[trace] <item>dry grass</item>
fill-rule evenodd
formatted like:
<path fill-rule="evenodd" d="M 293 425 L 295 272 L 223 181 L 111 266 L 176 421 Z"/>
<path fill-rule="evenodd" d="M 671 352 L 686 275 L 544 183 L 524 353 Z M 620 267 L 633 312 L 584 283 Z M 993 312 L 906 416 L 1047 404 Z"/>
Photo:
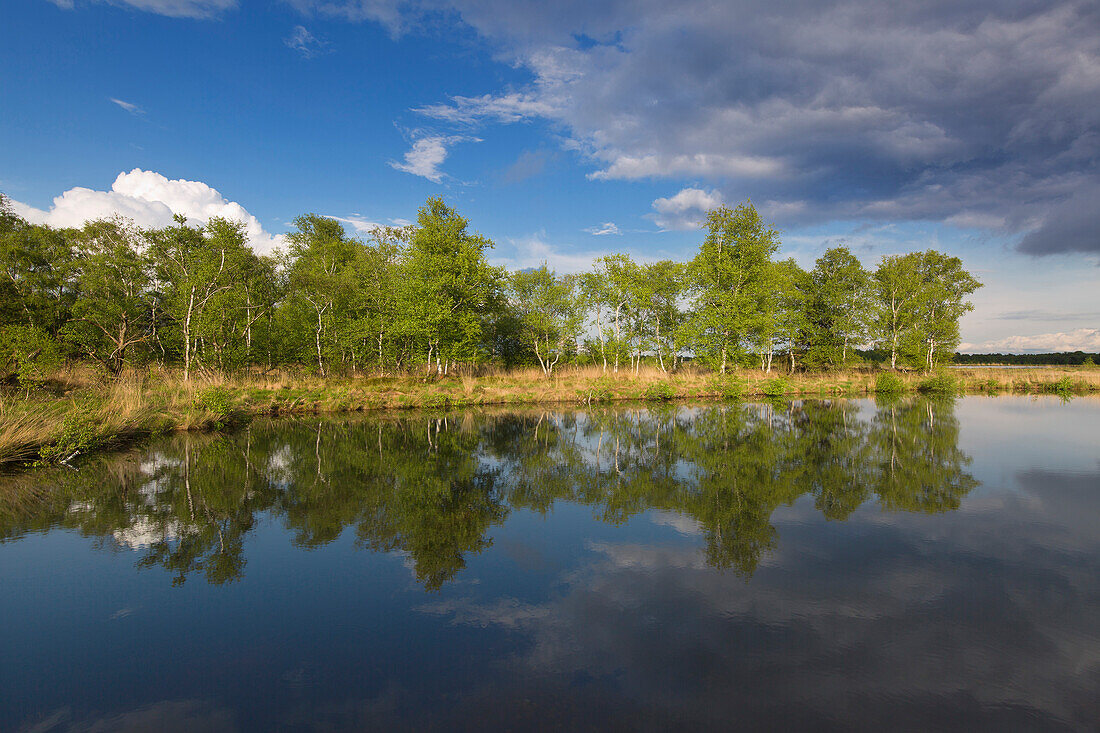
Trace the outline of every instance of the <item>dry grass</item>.
<path fill-rule="evenodd" d="M 559 368 L 549 379 L 538 368 L 509 370 L 489 368 L 442 377 L 428 377 L 422 372 L 393 376 L 321 377 L 291 370 L 237 374 L 204 373 L 185 383 L 178 372 L 157 367 L 128 373 L 110 382 L 89 368 L 77 366 L 56 373 L 37 391 L 0 393 L 0 464 L 23 463 L 42 457 L 57 461 L 158 431 L 209 429 L 255 414 L 292 414 L 423 407 L 442 408 L 478 405 L 581 403 L 652 399 L 711 399 L 727 397 L 867 395 L 875 392 L 879 371 L 865 370 L 787 375 L 779 371 L 741 370 L 722 376 L 690 366 L 670 374 L 648 365 L 635 372 L 623 365 L 618 373 L 596 366 Z M 903 391 L 947 388 L 969 393 L 1038 392 L 1079 393 L 1100 391 L 1100 368 L 1071 367 L 1024 369 L 953 369 L 933 385 L 923 373 L 898 373 Z"/>

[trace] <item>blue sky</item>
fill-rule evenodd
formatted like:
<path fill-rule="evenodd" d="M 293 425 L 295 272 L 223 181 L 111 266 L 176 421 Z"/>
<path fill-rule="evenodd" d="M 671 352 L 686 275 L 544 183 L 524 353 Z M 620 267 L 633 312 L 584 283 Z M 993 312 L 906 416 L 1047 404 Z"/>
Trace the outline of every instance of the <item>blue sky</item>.
<path fill-rule="evenodd" d="M 65 226 L 116 211 L 153 226 L 177 211 L 199 221 L 214 214 L 244 217 L 257 249 L 270 249 L 297 214 L 313 211 L 365 224 L 410 221 L 427 196 L 441 195 L 496 243 L 493 259 L 513 267 L 548 264 L 575 271 L 600 254 L 624 250 L 641 259 L 690 258 L 701 238 L 696 224 L 706 207 L 750 198 L 783 232 L 784 252 L 808 267 L 826 247 L 844 242 L 872 267 L 882 255 L 933 247 L 961 256 L 985 283 L 963 325 L 963 340 L 975 350 L 1100 349 L 1100 11 L 1095 3 L 1071 0 L 915 1 L 893 11 L 871 0 L 699 2 L 662 0 L 544 3 L 497 0 L 9 0 L 0 30 L 0 188 L 27 218 Z"/>

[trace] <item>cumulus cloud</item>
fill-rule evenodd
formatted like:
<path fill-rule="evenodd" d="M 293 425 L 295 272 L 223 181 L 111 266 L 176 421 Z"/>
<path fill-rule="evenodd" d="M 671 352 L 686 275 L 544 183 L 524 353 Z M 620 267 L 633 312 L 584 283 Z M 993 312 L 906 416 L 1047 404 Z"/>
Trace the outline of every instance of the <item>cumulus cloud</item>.
<path fill-rule="evenodd" d="M 933 220 L 1007 233 L 1028 233 L 1020 245 L 1025 253 L 1073 252 L 1100 253 L 1097 231 L 1100 131 L 1100 5 L 1079 0 L 1036 2 L 912 2 L 885 14 L 876 0 L 827 0 L 779 4 L 762 0 L 716 3 L 709 0 L 516 3 L 509 0 L 393 0 L 373 15 L 399 14 L 409 24 L 435 10 L 449 11 L 488 40 L 501 57 L 531 72 L 530 84 L 447 99 L 418 109 L 425 117 L 460 126 L 542 119 L 553 123 L 593 167 L 593 180 L 660 178 L 711 181 L 729 196 L 749 190 L 760 201 L 773 201 L 785 224 L 844 219 Z M 340 4 L 350 18 L 361 3 Z"/>
<path fill-rule="evenodd" d="M 174 214 L 185 215 L 190 222 L 202 224 L 215 217 L 243 222 L 251 245 L 258 252 L 267 253 L 281 243 L 282 236 L 268 233 L 256 218 L 237 202 L 229 201 L 219 192 L 205 183 L 180 179 L 172 180 L 158 173 L 137 168 L 129 172 L 121 172 L 107 192 L 76 186 L 54 198 L 49 210 L 41 210 L 16 201 L 11 202 L 15 212 L 29 221 L 57 227 L 80 227 L 87 221 L 121 215 L 144 227 L 162 227 L 172 224 Z"/>
<path fill-rule="evenodd" d="M 659 198 L 653 201 L 654 212 L 646 216 L 663 230 L 685 230 L 696 229 L 700 227 L 708 211 L 722 205 L 723 199 L 721 193 L 715 190 L 707 191 L 696 188 L 685 188 L 670 198 Z"/>
<path fill-rule="evenodd" d="M 965 343 L 960 345 L 960 352 L 1005 352 L 1036 353 L 1077 351 L 1100 352 L 1100 329 L 1092 328 L 1079 328 L 1066 332 L 1048 333 L 1029 336 L 1012 336 L 979 344 Z"/>
<path fill-rule="evenodd" d="M 439 168 L 448 156 L 448 146 L 461 142 L 473 141 L 477 143 L 478 139 L 465 136 L 452 136 L 430 135 L 415 139 L 410 150 L 405 153 L 403 162 L 390 161 L 389 165 L 395 169 L 425 178 L 435 183 L 440 183 L 445 175 Z"/>
<path fill-rule="evenodd" d="M 296 51 L 304 58 L 312 58 L 326 51 L 328 44 L 315 36 L 307 29 L 304 26 L 298 25 L 294 27 L 290 36 L 283 40 L 286 46 Z"/>
<path fill-rule="evenodd" d="M 622 235 L 622 232 L 618 226 L 613 222 L 605 222 L 596 226 L 585 228 L 584 231 L 594 236 L 613 235 Z"/>
<path fill-rule="evenodd" d="M 145 110 L 136 104 L 115 98 L 112 97 L 108 100 L 127 112 L 136 116 L 140 116 L 145 114 Z"/>
<path fill-rule="evenodd" d="M 229 10 L 235 9 L 238 5 L 237 0 L 114 0 L 119 3 L 141 11 L 149 12 L 170 17 L 203 19 L 216 17 Z M 56 5 L 64 9 L 73 9 L 75 5 L 74 0 L 50 0 Z"/>

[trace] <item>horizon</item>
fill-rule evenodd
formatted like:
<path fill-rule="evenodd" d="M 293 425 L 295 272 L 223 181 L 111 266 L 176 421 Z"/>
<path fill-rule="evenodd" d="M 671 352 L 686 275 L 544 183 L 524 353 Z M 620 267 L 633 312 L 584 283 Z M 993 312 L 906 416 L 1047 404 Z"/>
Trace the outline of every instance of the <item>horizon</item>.
<path fill-rule="evenodd" d="M 950 9 L 924 3 L 883 15 L 870 1 L 815 4 L 783 18 L 761 2 L 683 10 L 683 4 L 648 2 L 640 13 L 609 4 L 545 7 L 493 2 L 332 2 L 289 0 L 264 9 L 234 0 L 17 0 L 0 35 L 0 58 L 6 67 L 0 188 L 27 220 L 65 227 L 118 212 L 145 226 L 164 226 L 178 212 L 199 223 L 216 214 L 245 221 L 253 248 L 265 253 L 278 245 L 295 216 L 311 211 L 340 220 L 352 232 L 411 222 L 427 197 L 440 195 L 497 245 L 489 260 L 516 270 L 545 263 L 562 273 L 583 270 L 597 256 L 625 251 L 641 261 L 691 259 L 703 238 L 698 225 L 706 209 L 749 199 L 783 231 L 780 255 L 807 267 L 829 247 L 844 244 L 869 268 L 885 255 L 935 248 L 960 258 L 983 283 L 962 323 L 961 353 L 1100 352 L 1100 303 L 1095 296 L 1100 250 L 1100 111 L 1100 7 L 1072 1 L 1017 5 L 979 1 Z"/>

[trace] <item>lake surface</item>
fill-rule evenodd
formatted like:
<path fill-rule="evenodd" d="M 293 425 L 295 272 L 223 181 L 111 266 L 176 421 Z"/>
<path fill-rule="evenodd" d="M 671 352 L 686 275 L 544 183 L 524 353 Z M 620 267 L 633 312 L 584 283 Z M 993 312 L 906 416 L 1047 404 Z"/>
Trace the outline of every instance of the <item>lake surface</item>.
<path fill-rule="evenodd" d="M 79 467 L 0 478 L 0 730 L 653 730 L 684 729 L 1095 730 L 1100 718 L 1100 400 L 1002 396 L 951 400 L 850 401 L 467 413 L 259 422 L 231 435 L 172 435 L 131 453 L 96 458 Z"/>

